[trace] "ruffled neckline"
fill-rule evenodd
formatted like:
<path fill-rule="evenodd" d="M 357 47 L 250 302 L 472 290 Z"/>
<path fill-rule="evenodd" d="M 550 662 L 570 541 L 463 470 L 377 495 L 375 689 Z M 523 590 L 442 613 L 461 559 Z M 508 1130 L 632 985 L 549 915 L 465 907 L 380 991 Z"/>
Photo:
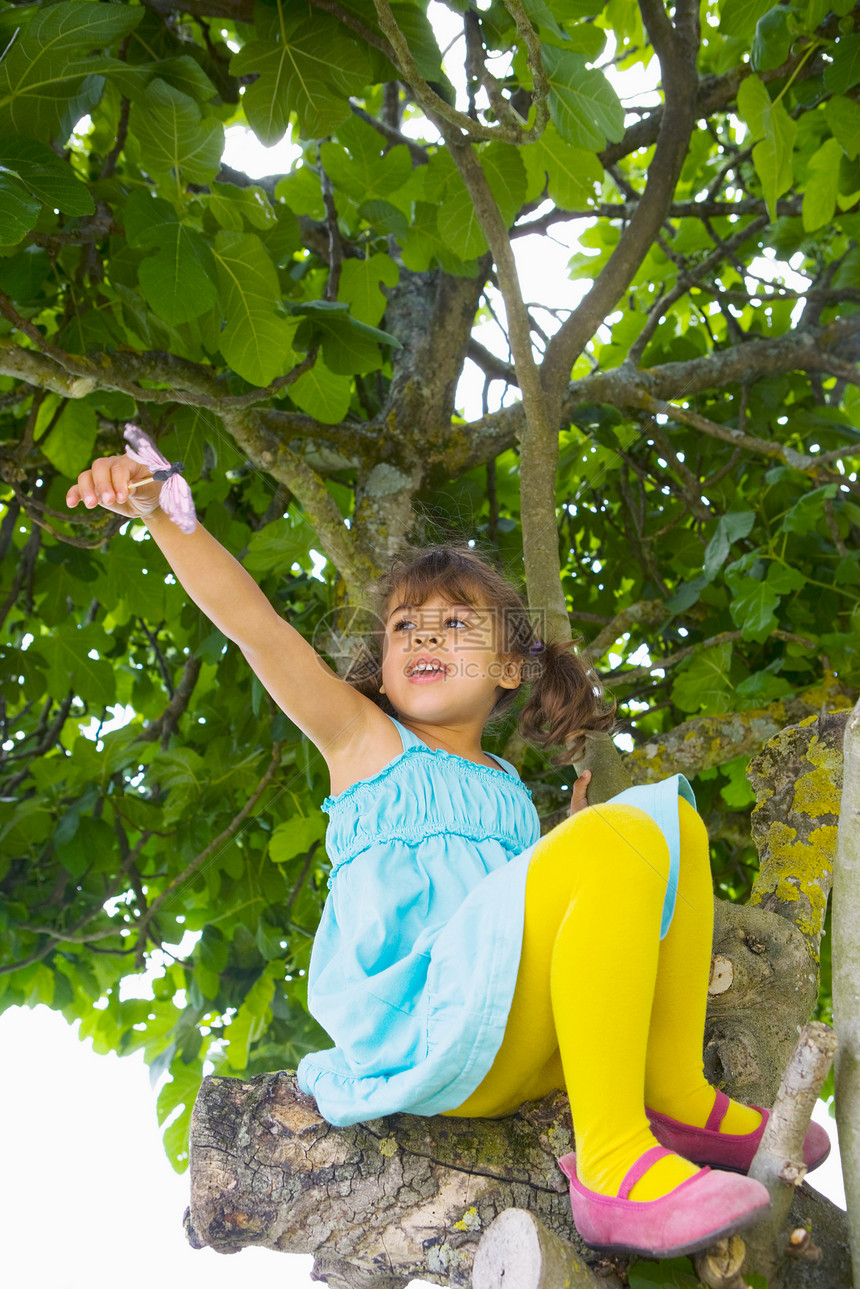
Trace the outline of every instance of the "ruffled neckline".
<path fill-rule="evenodd" d="M 403 763 L 411 755 L 427 755 L 433 757 L 441 757 L 456 761 L 468 769 L 464 772 L 482 775 L 501 776 L 505 780 L 517 786 L 532 799 L 532 791 L 525 784 L 518 775 L 511 774 L 500 766 L 497 768 L 478 764 L 443 749 L 435 749 L 422 745 L 412 745 L 404 750 L 373 776 L 358 780 L 336 796 L 327 796 L 322 804 L 321 809 L 328 812 L 330 808 L 347 800 L 359 790 L 384 778 L 397 766 Z"/>

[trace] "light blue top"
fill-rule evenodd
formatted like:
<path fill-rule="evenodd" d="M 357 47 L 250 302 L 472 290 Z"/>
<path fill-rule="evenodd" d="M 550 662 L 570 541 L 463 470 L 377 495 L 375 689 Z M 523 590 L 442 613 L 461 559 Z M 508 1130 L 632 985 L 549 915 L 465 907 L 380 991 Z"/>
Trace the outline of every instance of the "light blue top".
<path fill-rule="evenodd" d="M 484 1079 L 501 1044 L 516 981 L 522 939 L 526 878 L 532 851 L 540 836 L 539 816 L 513 764 L 496 756 L 500 769 L 478 765 L 446 751 L 431 749 L 395 719 L 404 750 L 377 774 L 357 782 L 321 807 L 329 816 L 325 847 L 332 863 L 329 893 L 311 955 L 308 998 L 310 1010 L 338 1046 L 306 1056 L 297 1069 L 300 1088 L 314 1097 L 325 1119 L 341 1127 L 397 1112 L 431 1115 L 459 1106 Z M 691 788 L 681 775 L 659 784 L 631 789 L 614 799 L 644 808 L 664 830 L 673 860 L 661 935 L 669 928 L 676 894 L 679 850 L 677 792 L 695 804 Z"/>

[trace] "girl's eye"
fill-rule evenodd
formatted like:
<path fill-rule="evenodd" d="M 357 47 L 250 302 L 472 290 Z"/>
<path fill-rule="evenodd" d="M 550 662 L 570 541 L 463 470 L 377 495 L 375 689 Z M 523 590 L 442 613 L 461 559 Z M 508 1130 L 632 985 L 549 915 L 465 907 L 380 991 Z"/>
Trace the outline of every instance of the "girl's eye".
<path fill-rule="evenodd" d="M 411 619 L 403 619 L 395 624 L 393 631 L 396 632 L 407 626 L 415 626 Z M 467 626 L 466 622 L 458 617 L 453 616 L 445 619 L 445 626 L 452 622 L 458 623 L 462 626 Z"/>

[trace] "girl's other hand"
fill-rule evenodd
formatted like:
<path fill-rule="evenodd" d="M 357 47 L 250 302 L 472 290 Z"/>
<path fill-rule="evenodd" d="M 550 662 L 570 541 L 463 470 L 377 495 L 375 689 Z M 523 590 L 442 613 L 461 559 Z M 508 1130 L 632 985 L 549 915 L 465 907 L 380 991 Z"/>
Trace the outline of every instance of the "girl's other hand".
<path fill-rule="evenodd" d="M 586 797 L 587 790 L 591 780 L 591 771 L 585 769 L 578 777 L 573 788 L 570 806 L 569 815 L 571 817 L 582 810 L 588 807 L 588 803 Z"/>
<path fill-rule="evenodd" d="M 83 471 L 67 493 L 66 503 L 69 508 L 73 508 L 81 502 L 89 509 L 99 505 L 117 514 L 129 517 L 143 517 L 151 514 L 158 508 L 161 484 L 154 481 L 130 491 L 128 486 L 139 480 L 150 477 L 150 469 L 124 454 L 95 460 L 89 470 Z"/>

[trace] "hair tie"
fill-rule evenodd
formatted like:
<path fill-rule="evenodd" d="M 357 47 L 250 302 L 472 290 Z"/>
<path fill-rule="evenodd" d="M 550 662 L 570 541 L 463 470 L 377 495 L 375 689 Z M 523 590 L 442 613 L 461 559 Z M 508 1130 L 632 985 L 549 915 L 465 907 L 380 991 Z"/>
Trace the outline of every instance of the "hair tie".
<path fill-rule="evenodd" d="M 530 654 L 536 654 L 544 650 L 544 643 L 539 639 L 537 639 L 530 648 Z"/>

